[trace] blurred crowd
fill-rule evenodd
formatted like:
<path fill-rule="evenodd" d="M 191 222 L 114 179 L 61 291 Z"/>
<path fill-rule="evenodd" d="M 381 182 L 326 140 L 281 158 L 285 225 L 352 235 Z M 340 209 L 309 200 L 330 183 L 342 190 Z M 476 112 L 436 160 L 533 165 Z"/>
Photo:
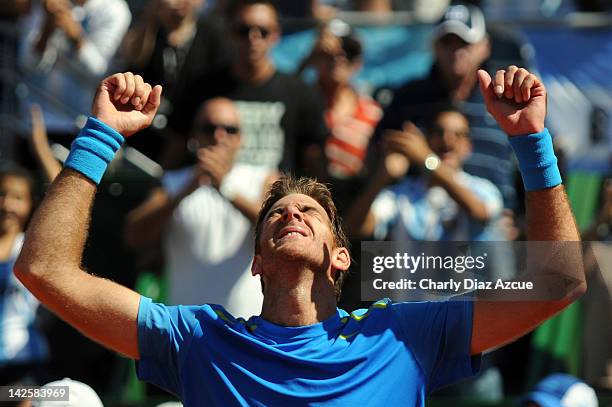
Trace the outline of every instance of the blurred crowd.
<path fill-rule="evenodd" d="M 189 0 L 0 0 L 0 208 L 0 384 L 42 384 L 68 376 L 89 384 L 112 405 L 138 400 L 139 389 L 127 362 L 82 338 L 79 334 L 38 306 L 36 299 L 12 276 L 12 264 L 18 253 L 30 216 L 46 187 L 60 171 L 60 163 L 88 113 L 97 82 L 109 72 L 128 71 L 164 88 L 162 104 L 152 126 L 128 139 L 120 158 L 112 164 L 94 206 L 91 234 L 98 251 L 86 250 L 83 262 L 92 273 L 111 278 L 168 304 L 220 303 L 233 315 L 247 317 L 261 312 L 262 295 L 259 280 L 251 275 L 253 226 L 268 186 L 284 172 L 314 177 L 329 184 L 351 240 L 356 263 L 345 285 L 339 307 L 349 310 L 369 305 L 360 299 L 359 247 L 361 241 L 512 241 L 525 239 L 523 187 L 507 138 L 487 112 L 475 78 L 478 68 L 492 69 L 492 57 L 507 38 L 489 31 L 485 15 L 513 15 L 509 2 L 532 8 L 543 17 L 570 11 L 611 11 L 609 1 L 552 2 L 355 0 L 335 1 Z M 443 391 L 439 396 L 501 403 L 506 397 L 520 394 L 554 371 L 573 373 L 603 394 L 612 392 L 612 302 L 612 245 L 601 244 L 584 251 L 590 287 L 565 338 L 574 344 L 560 353 L 555 342 L 567 329 L 562 321 L 487 356 L 480 378 Z M 364 90 L 353 83 L 364 63 L 365 42 L 358 29 L 341 19 L 353 12 L 367 13 L 368 19 L 408 13 L 419 23 L 431 26 L 429 46 L 433 62 L 427 73 L 398 87 Z M 575 180 L 568 189 L 585 241 L 612 242 L 612 141 L 606 110 L 593 115 L 593 126 L 610 144 L 608 170 L 595 174 L 573 174 L 565 166 L 567 157 L 561 142 L 556 146 L 564 181 Z M 294 72 L 280 72 L 271 56 L 287 24 L 300 21 L 314 31 L 314 42 Z M 512 266 L 492 269 L 496 278 L 513 278 Z M 571 388 L 576 383 L 564 376 L 548 380 Z M 514 264 L 513 254 L 499 253 L 497 263 Z M 520 67 L 527 63 L 520 53 L 505 61 Z M 164 397 L 159 391 L 147 388 L 146 393 Z"/>

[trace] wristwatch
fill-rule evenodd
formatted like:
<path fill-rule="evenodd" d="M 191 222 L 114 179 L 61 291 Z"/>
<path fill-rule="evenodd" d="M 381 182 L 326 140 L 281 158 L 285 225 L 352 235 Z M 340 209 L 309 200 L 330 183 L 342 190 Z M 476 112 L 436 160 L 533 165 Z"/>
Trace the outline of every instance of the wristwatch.
<path fill-rule="evenodd" d="M 440 165 L 441 161 L 439 157 L 435 154 L 432 153 L 427 156 L 424 162 L 424 167 L 427 172 L 432 172 L 438 169 Z"/>

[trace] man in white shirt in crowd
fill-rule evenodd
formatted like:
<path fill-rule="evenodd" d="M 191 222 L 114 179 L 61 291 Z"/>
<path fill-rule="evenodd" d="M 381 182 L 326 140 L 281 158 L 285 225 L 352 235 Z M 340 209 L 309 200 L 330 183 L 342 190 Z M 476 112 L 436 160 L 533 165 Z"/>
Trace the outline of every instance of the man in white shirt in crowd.
<path fill-rule="evenodd" d="M 169 302 L 173 304 L 200 304 L 213 298 L 215 302 L 221 304 L 234 314 L 246 317 L 261 312 L 262 295 L 258 280 L 250 276 L 250 267 L 253 253 L 252 225 L 258 213 L 264 189 L 272 180 L 276 172 L 267 167 L 233 162 L 241 141 L 239 115 L 234 103 L 225 98 L 213 98 L 203 104 L 196 118 L 189 146 L 197 156 L 196 166 L 166 172 L 162 180 L 162 187 L 154 190 L 150 198 L 129 214 L 125 232 L 126 243 L 135 248 L 162 238 L 169 281 Z"/>

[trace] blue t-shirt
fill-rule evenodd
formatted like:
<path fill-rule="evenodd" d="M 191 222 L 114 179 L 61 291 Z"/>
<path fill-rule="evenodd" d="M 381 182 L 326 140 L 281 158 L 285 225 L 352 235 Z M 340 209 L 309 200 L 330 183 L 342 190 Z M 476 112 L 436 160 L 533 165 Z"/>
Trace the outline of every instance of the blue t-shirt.
<path fill-rule="evenodd" d="M 11 366 L 42 362 L 48 358 L 48 350 L 46 340 L 36 325 L 36 318 L 39 302 L 22 284 L 15 276 L 13 272 L 14 263 L 21 249 L 24 234 L 19 234 L 15 240 L 10 257 L 5 261 L 0 262 L 0 368 Z"/>
<path fill-rule="evenodd" d="M 136 365 L 139 379 L 152 382 L 178 396 L 186 406 L 233 405 L 275 406 L 330 405 L 391 405 L 424 406 L 426 395 L 433 390 L 475 374 L 480 364 L 480 357 L 470 357 L 473 303 L 466 301 L 406 303 L 393 303 L 387 299 L 376 302 L 368 309 L 361 309 L 349 314 L 340 309 L 331 317 L 321 323 L 299 327 L 281 327 L 257 317 L 235 319 L 219 305 L 187 306 L 168 306 L 153 303 L 148 297 L 141 297 L 138 319 L 138 331 L 140 358 Z"/>
<path fill-rule="evenodd" d="M 488 180 L 459 171 L 455 176 L 456 182 L 473 193 L 484 205 L 490 221 L 484 222 L 476 221 L 466 214 L 444 188 L 437 186 L 430 186 L 424 177 L 407 176 L 398 183 L 382 190 L 375 199 L 371 207 L 375 220 L 375 237 L 380 240 L 387 238 L 396 242 L 403 242 L 415 240 L 430 241 L 498 241 L 503 240 L 495 224 L 503 210 L 503 199 L 497 187 Z"/>

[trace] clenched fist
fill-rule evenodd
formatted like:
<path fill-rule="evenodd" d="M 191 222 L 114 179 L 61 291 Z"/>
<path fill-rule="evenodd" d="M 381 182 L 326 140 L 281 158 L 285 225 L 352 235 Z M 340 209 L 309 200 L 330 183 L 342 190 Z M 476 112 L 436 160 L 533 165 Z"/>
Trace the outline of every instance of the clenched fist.
<path fill-rule="evenodd" d="M 546 90 L 544 86 L 536 76 L 525 69 L 511 65 L 505 70 L 498 70 L 493 79 L 485 70 L 478 70 L 478 77 L 480 86 L 488 111 L 495 119 L 501 128 L 510 136 L 523 135 L 541 132 L 544 128 L 544 122 L 546 114 Z"/>
<path fill-rule="evenodd" d="M 152 88 L 150 84 L 146 83 L 141 76 L 128 72 L 114 74 L 102 80 L 93 101 L 92 114 L 97 118 L 114 129 L 126 138 L 150 125 L 156 113 L 161 101 L 162 86 L 158 85 Z"/>

